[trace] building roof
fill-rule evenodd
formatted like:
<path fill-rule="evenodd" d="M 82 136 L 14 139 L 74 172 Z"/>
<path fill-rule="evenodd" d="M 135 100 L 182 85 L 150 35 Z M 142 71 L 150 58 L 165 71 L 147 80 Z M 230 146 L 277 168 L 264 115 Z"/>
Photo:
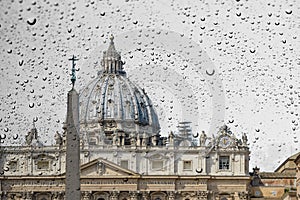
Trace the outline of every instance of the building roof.
<path fill-rule="evenodd" d="M 278 172 L 260 172 L 259 174 L 262 179 L 265 178 L 295 178 L 295 173 L 288 172 L 284 173 Z"/>
<path fill-rule="evenodd" d="M 296 165 L 294 161 L 296 160 L 296 159 L 300 154 L 300 152 L 299 152 L 295 154 L 286 159 L 275 171 L 276 172 L 284 173 L 288 171 L 293 171 L 297 172 L 295 171 L 296 169 Z"/>

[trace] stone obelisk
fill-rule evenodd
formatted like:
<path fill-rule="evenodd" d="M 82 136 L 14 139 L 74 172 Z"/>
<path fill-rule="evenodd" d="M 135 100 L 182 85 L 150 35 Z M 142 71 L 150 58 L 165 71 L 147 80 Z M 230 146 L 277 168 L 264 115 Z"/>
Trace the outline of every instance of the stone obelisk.
<path fill-rule="evenodd" d="M 66 138 L 66 196 L 66 200 L 81 200 L 80 183 L 80 148 L 79 125 L 79 96 L 75 89 L 74 90 L 74 85 L 76 80 L 75 71 L 75 62 L 76 60 L 74 55 L 70 60 L 72 61 L 72 75 L 71 79 L 73 87 L 68 93 L 67 109 L 66 130 L 67 131 Z"/>

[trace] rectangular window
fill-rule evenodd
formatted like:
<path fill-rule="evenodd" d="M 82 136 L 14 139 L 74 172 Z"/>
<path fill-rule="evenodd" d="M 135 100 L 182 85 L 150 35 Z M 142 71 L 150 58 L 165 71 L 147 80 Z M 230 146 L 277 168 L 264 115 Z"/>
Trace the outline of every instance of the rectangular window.
<path fill-rule="evenodd" d="M 192 170 L 192 161 L 183 161 L 183 170 Z"/>
<path fill-rule="evenodd" d="M 49 161 L 38 161 L 36 165 L 37 166 L 37 170 L 49 170 L 50 165 L 49 167 Z"/>
<path fill-rule="evenodd" d="M 121 160 L 121 167 L 127 169 L 128 169 L 128 160 Z"/>
<path fill-rule="evenodd" d="M 96 145 L 96 139 L 94 138 L 90 138 L 89 144 L 92 145 Z"/>
<path fill-rule="evenodd" d="M 17 166 L 18 162 L 16 161 L 10 161 L 9 166 L 10 170 L 13 171 L 17 171 L 18 169 L 18 164 Z"/>
<path fill-rule="evenodd" d="M 222 170 L 229 170 L 229 156 L 220 156 L 219 159 L 219 169 Z"/>
<path fill-rule="evenodd" d="M 163 170 L 163 161 L 159 160 L 154 160 L 156 161 L 152 161 L 152 170 Z"/>

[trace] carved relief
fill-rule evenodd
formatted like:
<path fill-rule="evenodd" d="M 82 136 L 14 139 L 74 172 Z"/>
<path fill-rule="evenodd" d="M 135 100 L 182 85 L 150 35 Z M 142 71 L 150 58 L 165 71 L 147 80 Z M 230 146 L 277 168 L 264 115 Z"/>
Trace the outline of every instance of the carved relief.
<path fill-rule="evenodd" d="M 248 199 L 248 195 L 247 192 L 239 192 L 238 195 L 239 195 L 239 199 L 242 200 L 247 200 Z"/>
<path fill-rule="evenodd" d="M 33 192 L 27 192 L 23 194 L 24 200 L 32 200 L 33 198 Z"/>
<path fill-rule="evenodd" d="M 99 175 L 103 175 L 105 168 L 104 163 L 103 165 L 102 161 L 99 161 L 97 166 L 97 170 Z"/>
<path fill-rule="evenodd" d="M 137 200 L 138 198 L 138 193 L 134 191 L 133 191 L 131 192 L 130 193 L 130 200 Z"/>
<path fill-rule="evenodd" d="M 117 191 L 113 191 L 111 192 L 110 193 L 110 200 L 118 200 L 119 194 L 119 192 Z"/>
<path fill-rule="evenodd" d="M 91 198 L 92 192 L 90 191 L 85 191 L 83 192 L 82 193 L 82 200 L 90 200 Z"/>
<path fill-rule="evenodd" d="M 125 200 L 125 199 L 128 200 L 130 199 L 129 193 L 127 192 L 121 192 L 119 196 L 119 199 L 122 200 L 124 199 Z"/>
<path fill-rule="evenodd" d="M 175 192 L 171 191 L 173 192 L 168 192 L 168 200 L 175 200 Z"/>
<path fill-rule="evenodd" d="M 199 141 L 200 142 L 200 146 L 205 146 L 207 138 L 207 136 L 204 131 L 202 131 Z"/>
<path fill-rule="evenodd" d="M 149 200 L 150 199 L 150 195 L 148 194 L 151 193 L 147 191 L 143 191 L 142 194 L 142 199 L 145 200 Z"/>
<path fill-rule="evenodd" d="M 198 194 L 198 199 L 201 200 L 206 200 L 208 195 L 208 191 L 199 191 Z"/>

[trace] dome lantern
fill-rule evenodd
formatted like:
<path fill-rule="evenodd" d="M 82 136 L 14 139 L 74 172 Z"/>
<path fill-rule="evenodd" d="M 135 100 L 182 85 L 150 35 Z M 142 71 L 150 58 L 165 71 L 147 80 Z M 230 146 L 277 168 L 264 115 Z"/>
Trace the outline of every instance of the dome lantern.
<path fill-rule="evenodd" d="M 123 66 L 124 64 L 121 59 L 121 55 L 119 51 L 118 53 L 117 51 L 114 44 L 114 37 L 112 34 L 110 37 L 110 43 L 108 48 L 107 51 L 104 51 L 103 56 L 103 58 L 101 62 L 101 65 L 103 73 L 113 74 L 117 74 L 125 76 L 126 74 L 127 73 L 123 70 Z"/>

